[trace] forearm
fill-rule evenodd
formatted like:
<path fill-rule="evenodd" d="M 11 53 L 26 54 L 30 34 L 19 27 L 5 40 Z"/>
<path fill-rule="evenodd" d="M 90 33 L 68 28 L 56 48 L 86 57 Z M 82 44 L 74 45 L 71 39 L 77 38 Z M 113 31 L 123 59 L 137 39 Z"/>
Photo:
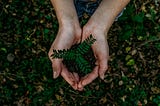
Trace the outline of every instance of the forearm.
<path fill-rule="evenodd" d="M 96 21 L 97 21 L 98 26 L 99 26 L 105 30 L 108 31 L 111 26 L 113 23 L 115 19 L 118 15 L 130 1 L 131 0 L 103 0 L 95 12 L 91 18 L 91 20 Z"/>
<path fill-rule="evenodd" d="M 76 9 L 75 9 L 73 0 L 51 0 L 52 5 L 53 5 L 56 12 L 56 13 L 58 20 L 59 24 L 61 25 L 71 23 L 69 24 L 73 24 L 77 23 L 75 24 L 79 23 L 78 21 L 77 12 L 76 14 Z"/>

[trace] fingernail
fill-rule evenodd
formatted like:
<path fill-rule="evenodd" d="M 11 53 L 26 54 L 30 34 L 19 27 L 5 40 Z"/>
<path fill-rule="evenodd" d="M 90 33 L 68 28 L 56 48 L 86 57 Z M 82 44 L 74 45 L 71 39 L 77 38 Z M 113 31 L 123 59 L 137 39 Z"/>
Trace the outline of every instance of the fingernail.
<path fill-rule="evenodd" d="M 78 89 L 82 89 L 83 88 L 82 83 L 83 82 L 79 82 L 78 87 Z"/>
<path fill-rule="evenodd" d="M 103 81 L 104 79 L 104 74 L 101 74 L 100 77 Z"/>
<path fill-rule="evenodd" d="M 58 76 L 57 72 L 55 70 L 53 73 L 53 77 L 55 80 Z"/>
<path fill-rule="evenodd" d="M 83 91 L 83 88 L 79 88 L 76 90 L 80 91 Z"/>
<path fill-rule="evenodd" d="M 74 90 L 77 90 L 77 83 L 73 82 L 73 84 L 71 85 Z"/>

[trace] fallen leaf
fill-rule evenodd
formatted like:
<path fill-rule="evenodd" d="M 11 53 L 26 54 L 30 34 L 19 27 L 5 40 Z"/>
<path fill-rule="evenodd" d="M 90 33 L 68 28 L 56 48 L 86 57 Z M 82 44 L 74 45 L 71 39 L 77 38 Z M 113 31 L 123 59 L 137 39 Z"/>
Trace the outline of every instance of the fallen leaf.
<path fill-rule="evenodd" d="M 122 86 L 123 85 L 123 81 L 121 81 L 123 80 L 119 81 L 119 85 Z"/>
<path fill-rule="evenodd" d="M 127 55 L 125 58 L 126 61 L 130 59 L 131 57 L 131 55 Z"/>
<path fill-rule="evenodd" d="M 155 94 L 160 94 L 160 88 L 156 87 L 151 87 L 151 91 Z"/>
<path fill-rule="evenodd" d="M 56 99 L 60 101 L 62 101 L 62 97 L 60 95 L 56 94 L 55 95 Z"/>
<path fill-rule="evenodd" d="M 131 47 L 126 47 L 125 49 L 127 53 L 131 50 Z"/>
<path fill-rule="evenodd" d="M 141 100 L 140 102 L 139 100 L 137 105 L 139 106 L 142 106 Z"/>
<path fill-rule="evenodd" d="M 15 58 L 14 54 L 10 53 L 7 55 L 7 59 L 9 62 L 13 62 Z"/>
<path fill-rule="evenodd" d="M 135 64 L 135 60 L 134 59 L 130 59 L 127 63 L 126 65 L 131 66 L 133 66 Z"/>
<path fill-rule="evenodd" d="M 103 97 L 98 101 L 103 104 L 107 102 L 107 98 L 105 97 Z"/>
<path fill-rule="evenodd" d="M 132 56 L 136 54 L 137 52 L 136 48 L 135 50 L 132 50 L 131 54 Z"/>

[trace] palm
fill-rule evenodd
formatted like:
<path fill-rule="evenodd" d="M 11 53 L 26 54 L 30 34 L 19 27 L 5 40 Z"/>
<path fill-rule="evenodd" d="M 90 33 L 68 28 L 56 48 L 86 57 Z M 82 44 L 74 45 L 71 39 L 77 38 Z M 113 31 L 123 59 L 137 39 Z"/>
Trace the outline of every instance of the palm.
<path fill-rule="evenodd" d="M 90 83 L 99 76 L 100 76 L 101 79 L 104 79 L 104 75 L 108 67 L 109 51 L 108 43 L 105 37 L 104 33 L 99 32 L 88 26 L 87 26 L 85 30 L 85 28 L 83 29 L 82 40 L 86 39 L 90 34 L 92 34 L 96 40 L 96 42 L 92 45 L 92 49 L 95 57 L 96 59 L 96 63 L 95 63 L 96 65 L 91 73 L 88 74 L 82 78 L 78 85 L 78 88 L 81 89 L 86 85 Z"/>
<path fill-rule="evenodd" d="M 62 59 L 52 59 L 51 54 L 52 56 L 53 50 L 53 49 L 58 50 L 68 49 L 73 45 L 78 42 L 79 42 L 81 37 L 76 35 L 75 32 L 71 32 L 74 30 L 70 31 L 71 30 L 65 30 L 59 29 L 59 31 L 56 38 L 51 46 L 51 47 L 48 54 L 50 59 L 52 63 L 53 73 L 53 77 L 56 78 L 60 75 L 75 89 L 77 89 L 77 84 L 79 81 L 79 77 L 77 73 L 73 73 L 69 72 L 69 71 L 66 67 L 62 62 Z"/>

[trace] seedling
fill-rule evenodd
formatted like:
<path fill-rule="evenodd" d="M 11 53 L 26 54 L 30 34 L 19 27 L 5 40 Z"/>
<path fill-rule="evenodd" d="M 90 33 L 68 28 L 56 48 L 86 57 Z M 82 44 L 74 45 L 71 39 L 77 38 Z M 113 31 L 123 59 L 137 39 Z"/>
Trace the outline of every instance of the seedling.
<path fill-rule="evenodd" d="M 63 62 L 71 72 L 75 72 L 79 73 L 80 76 L 82 76 L 90 72 L 91 72 L 92 69 L 95 65 L 95 59 L 92 51 L 91 46 L 96 40 L 96 38 L 95 40 L 91 34 L 87 39 L 80 43 L 72 46 L 71 48 L 66 50 L 67 49 L 59 50 L 53 50 L 53 54 L 51 55 L 53 59 L 54 58 L 63 59 Z"/>

